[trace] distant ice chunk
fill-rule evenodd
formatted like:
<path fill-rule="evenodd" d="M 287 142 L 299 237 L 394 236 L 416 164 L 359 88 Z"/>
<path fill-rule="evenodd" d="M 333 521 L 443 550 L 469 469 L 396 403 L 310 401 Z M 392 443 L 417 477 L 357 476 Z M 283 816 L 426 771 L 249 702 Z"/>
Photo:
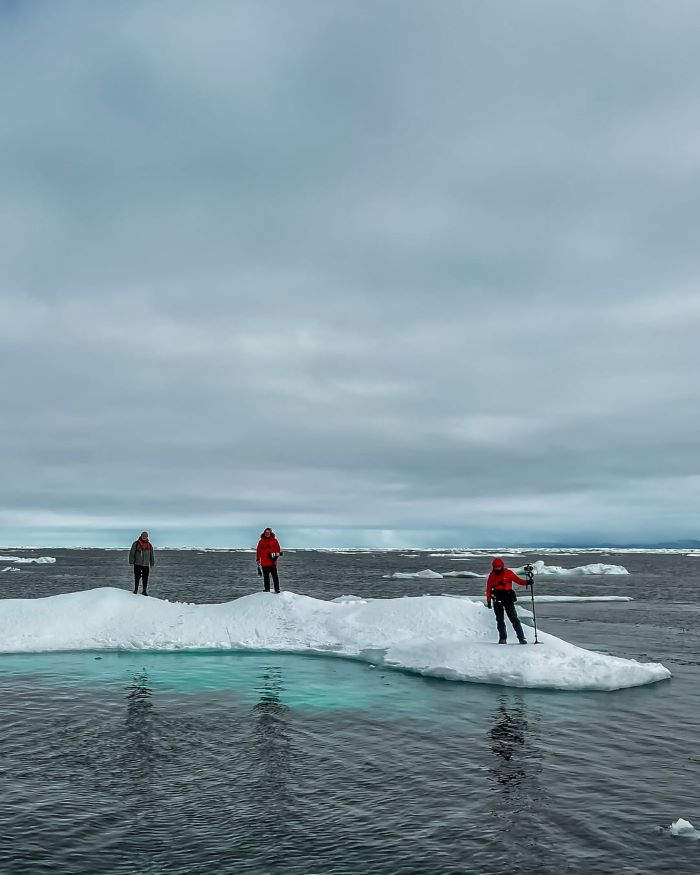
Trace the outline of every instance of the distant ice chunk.
<path fill-rule="evenodd" d="M 382 575 L 382 579 L 442 579 L 443 575 L 429 569 L 416 572 L 395 572 L 391 574 Z"/>
<path fill-rule="evenodd" d="M 42 556 L 37 558 L 27 557 L 5 556 L 0 556 L 0 561 L 12 562 L 16 564 L 53 564 L 57 562 L 56 558 L 48 556 Z"/>
<path fill-rule="evenodd" d="M 671 673 L 661 664 L 640 662 L 585 650 L 540 630 L 540 646 L 496 645 L 492 611 L 469 600 L 430 596 L 359 600 L 349 597 L 334 603 L 288 592 L 277 595 L 259 592 L 222 604 L 180 604 L 139 596 L 113 587 L 36 599 L 0 599 L 0 650 L 11 653 L 83 650 L 192 650 L 267 651 L 344 656 L 435 677 L 507 686 L 549 689 L 609 691 L 668 679 Z"/>
<path fill-rule="evenodd" d="M 606 575 L 628 575 L 629 571 L 625 567 L 618 565 L 600 563 L 596 563 L 570 568 L 565 568 L 558 566 L 550 565 L 546 565 L 542 559 L 532 563 L 533 570 L 536 575 L 563 576 Z M 516 569 L 519 574 L 524 572 L 524 567 Z"/>
<path fill-rule="evenodd" d="M 1 569 L 0 573 L 11 572 L 21 572 L 21 569 L 18 568 L 13 566 L 8 566 L 2 569 Z"/>
<path fill-rule="evenodd" d="M 458 571 L 444 572 L 442 576 L 446 578 L 485 578 L 486 576 L 473 571 L 465 570 Z"/>
<path fill-rule="evenodd" d="M 670 825 L 669 831 L 672 835 L 695 839 L 700 839 L 700 831 L 695 829 L 692 823 L 684 819 L 680 818 Z"/>

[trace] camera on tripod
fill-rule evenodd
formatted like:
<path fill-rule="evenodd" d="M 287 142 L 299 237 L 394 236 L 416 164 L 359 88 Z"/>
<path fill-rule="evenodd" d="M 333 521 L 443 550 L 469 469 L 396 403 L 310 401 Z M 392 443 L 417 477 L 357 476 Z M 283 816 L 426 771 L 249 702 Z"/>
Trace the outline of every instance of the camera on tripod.
<path fill-rule="evenodd" d="M 523 570 L 530 584 L 534 583 L 534 567 L 529 563 L 524 566 Z"/>

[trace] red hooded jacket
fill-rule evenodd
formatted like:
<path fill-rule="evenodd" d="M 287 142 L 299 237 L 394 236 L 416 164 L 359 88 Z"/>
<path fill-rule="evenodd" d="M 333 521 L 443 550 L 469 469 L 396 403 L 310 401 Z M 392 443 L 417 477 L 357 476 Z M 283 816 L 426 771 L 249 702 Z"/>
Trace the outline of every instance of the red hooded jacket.
<path fill-rule="evenodd" d="M 527 586 L 529 581 L 521 579 L 513 570 L 503 567 L 503 570 L 499 574 L 494 570 L 488 575 L 486 590 L 486 600 L 490 601 L 492 597 L 492 590 L 508 591 L 512 590 L 512 584 L 515 583 Z M 494 562 L 494 568 L 498 567 Z"/>
<path fill-rule="evenodd" d="M 281 555 L 282 551 L 279 542 L 273 533 L 270 537 L 265 537 L 261 536 L 257 546 L 256 555 L 257 562 L 263 567 L 272 567 L 276 565 L 276 559 L 269 558 L 271 553 Z"/>

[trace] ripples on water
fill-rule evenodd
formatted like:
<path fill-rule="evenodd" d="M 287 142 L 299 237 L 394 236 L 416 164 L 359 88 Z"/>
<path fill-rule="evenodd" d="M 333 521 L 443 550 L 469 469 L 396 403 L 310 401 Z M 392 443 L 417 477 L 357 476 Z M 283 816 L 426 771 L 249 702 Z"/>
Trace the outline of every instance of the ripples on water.
<path fill-rule="evenodd" d="M 265 654 L 81 653 L 0 657 L 0 708 L 4 733 L 0 769 L 0 872 L 17 873 L 363 873 L 697 873 L 700 845 L 660 831 L 680 816 L 699 822 L 697 733 L 699 708 L 697 614 L 675 578 L 673 604 L 664 603 L 677 557 L 654 557 L 651 568 L 628 579 L 567 581 L 567 591 L 627 593 L 633 587 L 639 600 L 629 605 L 553 605 L 539 612 L 547 630 L 580 644 L 626 656 L 660 659 L 675 673 L 672 682 L 609 694 L 567 694 L 498 688 L 425 679 L 342 660 Z M 375 566 L 385 574 L 387 557 L 310 557 L 297 560 L 295 590 L 317 595 L 401 593 L 406 586 L 377 580 Z M 173 588 L 194 588 L 209 601 L 222 601 L 247 582 L 232 577 L 230 561 L 224 574 L 194 583 L 171 576 Z M 96 554 L 82 554 L 74 564 L 59 555 L 55 571 L 93 582 Z M 21 579 L 34 596 L 69 582 L 35 570 Z M 445 582 L 412 584 L 408 592 L 445 591 Z M 416 564 L 390 559 L 394 571 Z M 178 569 L 194 559 L 177 555 Z M 160 567 L 160 588 L 166 587 L 166 570 Z M 449 581 L 449 590 L 460 591 L 462 582 Z M 195 576 L 204 570 L 195 558 Z M 467 580 L 463 591 L 477 591 Z"/>

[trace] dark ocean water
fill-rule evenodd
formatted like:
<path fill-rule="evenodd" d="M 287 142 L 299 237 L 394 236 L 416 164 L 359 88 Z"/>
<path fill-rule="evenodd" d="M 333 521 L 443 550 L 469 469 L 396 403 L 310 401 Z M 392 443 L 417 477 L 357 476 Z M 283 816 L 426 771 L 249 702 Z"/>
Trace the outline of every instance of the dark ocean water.
<path fill-rule="evenodd" d="M 577 644 L 621 656 L 662 662 L 674 673 L 671 681 L 613 693 L 554 693 L 428 679 L 339 659 L 260 653 L 79 653 L 0 656 L 0 710 L 3 732 L 0 762 L 0 873 L 286 873 L 432 873 L 700 873 L 700 841 L 670 836 L 665 828 L 680 816 L 700 825 L 700 639 L 696 598 L 700 560 L 673 555 L 546 556 L 547 563 L 568 566 L 600 561 L 626 565 L 631 575 L 539 580 L 539 594 L 633 595 L 633 603 L 541 604 L 538 615 L 542 628 Z M 486 559 L 467 562 L 392 554 L 343 555 L 299 551 L 284 555 L 282 587 L 324 599 L 344 594 L 391 597 L 429 593 L 482 593 L 482 580 L 386 581 L 380 575 L 393 571 L 486 569 Z M 252 554 L 162 550 L 148 590 L 155 597 L 198 602 L 228 601 L 259 587 Z M 3 598 L 33 598 L 106 585 L 131 587 L 125 554 L 111 551 L 0 550 L 3 555 L 56 555 L 58 563 L 0 575 Z"/>

